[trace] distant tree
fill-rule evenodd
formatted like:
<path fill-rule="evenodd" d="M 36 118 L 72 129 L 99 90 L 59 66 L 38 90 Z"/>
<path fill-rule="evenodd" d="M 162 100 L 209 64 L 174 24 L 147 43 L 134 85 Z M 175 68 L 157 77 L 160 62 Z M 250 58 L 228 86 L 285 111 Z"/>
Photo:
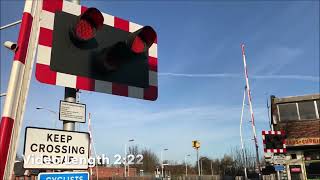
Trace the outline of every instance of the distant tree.
<path fill-rule="evenodd" d="M 165 171 L 169 173 L 170 175 L 174 177 L 175 176 L 181 176 L 185 174 L 185 165 L 183 164 L 170 164 L 166 166 L 165 167 Z"/>
<path fill-rule="evenodd" d="M 136 145 L 132 146 L 129 147 L 128 155 L 133 155 L 134 156 L 133 163 L 134 161 L 134 165 L 131 167 L 135 167 L 135 165 L 136 165 L 138 160 L 140 160 L 136 157 L 140 154 L 138 146 Z"/>
<path fill-rule="evenodd" d="M 246 166 L 249 174 L 255 170 L 255 155 L 252 150 L 247 147 L 244 148 L 245 154 L 244 156 L 241 149 L 239 146 L 232 147 L 230 153 L 226 154 L 221 158 L 211 159 L 209 157 L 203 156 L 199 158 L 200 162 L 200 166 L 202 163 L 202 175 L 211 175 L 213 171 L 213 175 L 227 175 L 229 176 L 244 175 L 244 166 Z M 133 160 L 135 164 L 129 166 L 137 169 L 137 174 L 141 169 L 146 173 L 153 173 L 158 167 L 161 172 L 161 163 L 158 158 L 156 154 L 149 149 L 140 150 L 137 146 L 130 146 L 129 149 L 128 154 L 133 154 L 136 158 L 140 153 L 143 157 L 142 164 L 137 164 L 137 159 Z M 185 175 L 185 163 L 181 161 L 180 163 L 176 161 L 170 161 L 164 160 L 164 163 L 167 164 L 164 169 L 166 173 L 168 173 L 173 177 L 181 176 Z M 189 175 L 193 174 L 194 175 L 198 174 L 197 163 L 196 161 L 193 165 L 188 165 L 188 173 Z"/>
<path fill-rule="evenodd" d="M 154 172 L 159 164 L 159 160 L 156 154 L 149 149 L 147 149 L 139 150 L 138 146 L 130 146 L 129 149 L 129 154 L 135 155 L 134 156 L 135 158 L 133 162 L 135 163 L 129 166 L 137 169 L 137 173 L 139 173 L 140 170 L 142 170 L 146 173 L 154 173 Z M 138 164 L 138 159 L 139 161 L 138 155 L 142 155 L 143 159 L 142 158 L 141 164 Z"/>
<path fill-rule="evenodd" d="M 139 149 L 137 145 L 133 145 L 135 146 L 130 146 L 129 149 L 128 154 L 131 154 L 135 156 L 136 157 L 139 153 Z"/>
<path fill-rule="evenodd" d="M 159 160 L 156 154 L 149 149 L 145 149 L 141 151 L 142 156 L 143 154 L 143 159 L 141 167 L 144 171 L 145 172 L 153 173 L 154 172 L 156 168 L 159 163 Z"/>
<path fill-rule="evenodd" d="M 221 158 L 220 165 L 223 175 L 232 175 L 233 173 L 232 174 L 232 169 L 234 166 L 234 162 L 231 156 L 230 155 L 226 155 L 226 153 L 222 159 Z"/>
<path fill-rule="evenodd" d="M 220 164 L 220 160 L 219 159 L 216 159 L 212 160 L 213 174 L 216 175 L 221 174 L 220 167 L 221 169 Z"/>
<path fill-rule="evenodd" d="M 239 175 L 244 175 L 244 167 L 245 167 L 249 170 L 247 171 L 251 170 L 254 171 L 256 162 L 255 155 L 253 151 L 246 146 L 244 146 L 244 153 L 242 150 L 239 146 L 236 146 L 231 148 L 231 153 L 230 153 L 234 162 L 233 167 L 234 174 Z"/>
<path fill-rule="evenodd" d="M 211 167 L 212 159 L 211 159 L 207 157 L 204 156 L 199 158 L 200 164 L 200 169 L 202 169 L 202 175 L 211 175 Z"/>

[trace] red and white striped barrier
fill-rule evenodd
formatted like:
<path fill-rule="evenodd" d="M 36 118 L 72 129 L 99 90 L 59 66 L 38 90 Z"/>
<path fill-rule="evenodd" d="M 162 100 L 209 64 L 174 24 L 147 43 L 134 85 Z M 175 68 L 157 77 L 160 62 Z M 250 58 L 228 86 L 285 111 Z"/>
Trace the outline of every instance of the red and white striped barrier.
<path fill-rule="evenodd" d="M 249 106 L 250 110 L 251 118 L 252 127 L 254 136 L 255 143 L 257 144 L 256 132 L 255 123 L 254 115 L 252 105 L 252 101 L 250 88 L 249 83 L 247 67 L 246 63 L 244 47 L 244 44 L 241 45 L 242 51 L 242 53 L 244 65 L 245 77 L 246 83 L 246 87 L 248 98 Z"/>
<path fill-rule="evenodd" d="M 246 62 L 245 52 L 244 48 L 244 44 L 241 44 L 242 54 L 244 66 L 245 76 L 246 83 L 246 87 L 248 98 L 249 105 L 251 117 L 251 122 L 253 133 L 253 138 L 255 143 L 256 153 L 256 159 L 259 171 L 260 172 L 261 172 L 259 156 L 258 144 L 257 139 L 255 123 L 254 115 L 253 110 L 252 104 L 251 93 L 249 83 L 247 67 Z"/>
<path fill-rule="evenodd" d="M 15 118 L 19 117 L 22 118 L 23 115 L 19 114 L 22 109 L 18 109 L 19 102 L 24 106 L 25 104 L 21 99 L 26 100 L 26 98 L 21 96 L 21 91 L 25 73 L 25 70 L 31 71 L 31 67 L 26 67 L 28 53 L 35 53 L 33 52 L 28 52 L 29 42 L 30 37 L 32 28 L 33 20 L 33 15 L 34 1 L 26 0 L 25 3 L 19 35 L 17 43 L 18 48 L 15 53 L 12 67 L 7 90 L 7 94 L 4 105 L 3 110 L 0 126 L 0 180 L 7 180 L 11 177 L 16 154 L 16 145 L 18 140 L 16 136 L 18 136 L 20 131 L 21 120 Z M 26 88 L 28 88 L 28 81 L 27 83 Z M 20 108 L 24 109 L 24 107 L 20 107 Z"/>
<path fill-rule="evenodd" d="M 274 135 L 285 136 L 285 132 L 283 131 L 262 131 L 262 136 L 264 148 L 264 152 L 267 153 L 286 153 L 286 142 L 284 137 L 283 140 L 283 148 L 275 149 L 274 148 L 268 149 L 266 147 L 266 139 L 265 141 L 266 137 L 264 136 L 269 135 Z"/>
<path fill-rule="evenodd" d="M 158 95 L 157 63 L 157 41 L 149 48 L 149 56 L 148 60 L 149 64 L 149 88 L 142 88 L 116 83 L 91 79 L 91 78 L 84 77 L 52 71 L 50 68 L 52 43 L 54 24 L 55 12 L 60 11 L 79 16 L 87 9 L 87 7 L 75 4 L 67 1 L 59 0 L 44 0 L 41 16 L 39 40 L 38 53 L 36 68 L 36 78 L 41 82 L 54 85 L 91 91 L 102 92 L 117 95 L 137 98 L 149 100 L 156 100 Z M 104 24 L 120 29 L 124 31 L 133 32 L 141 28 L 142 26 L 137 24 L 108 14 L 102 13 L 104 18 Z"/>

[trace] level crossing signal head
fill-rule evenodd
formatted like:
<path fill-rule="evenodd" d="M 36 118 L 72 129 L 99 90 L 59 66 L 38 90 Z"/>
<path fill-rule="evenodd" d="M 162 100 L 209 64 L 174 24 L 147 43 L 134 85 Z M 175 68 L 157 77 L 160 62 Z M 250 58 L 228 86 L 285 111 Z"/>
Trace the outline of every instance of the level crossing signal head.
<path fill-rule="evenodd" d="M 284 136 L 282 135 L 275 135 L 269 134 L 265 136 L 266 146 L 267 149 L 281 149 L 283 148 Z"/>
<path fill-rule="evenodd" d="M 96 68 L 101 70 L 100 72 L 108 73 L 109 72 L 119 70 L 122 66 L 126 64 L 135 63 L 134 61 L 143 61 L 143 58 L 147 53 L 149 49 L 154 42 L 156 38 L 156 34 L 153 28 L 149 26 L 145 26 L 131 34 L 124 40 L 116 43 L 110 47 L 106 48 L 101 51 L 102 56 L 97 55 L 96 59 L 98 63 Z M 103 67 L 104 69 L 99 68 Z"/>
<path fill-rule="evenodd" d="M 286 136 L 284 131 L 262 131 L 262 136 L 263 140 L 264 150 L 265 152 L 276 153 L 285 153 L 286 151 Z"/>
<path fill-rule="evenodd" d="M 200 142 L 201 141 L 196 140 L 192 141 L 192 147 L 196 149 L 199 149 L 200 147 Z"/>
<path fill-rule="evenodd" d="M 158 93 L 157 56 L 157 35 L 155 30 L 150 26 L 142 26 L 132 22 L 127 21 L 117 17 L 100 12 L 96 7 L 88 8 L 77 5 L 67 1 L 62 1 L 62 8 L 57 6 L 56 0 L 44 1 L 44 3 L 41 15 L 38 54 L 38 58 L 36 68 L 36 77 L 40 82 L 72 88 L 106 93 L 149 100 L 156 100 Z M 48 27 L 50 23 L 53 27 Z M 82 12 L 79 14 L 74 12 Z"/>

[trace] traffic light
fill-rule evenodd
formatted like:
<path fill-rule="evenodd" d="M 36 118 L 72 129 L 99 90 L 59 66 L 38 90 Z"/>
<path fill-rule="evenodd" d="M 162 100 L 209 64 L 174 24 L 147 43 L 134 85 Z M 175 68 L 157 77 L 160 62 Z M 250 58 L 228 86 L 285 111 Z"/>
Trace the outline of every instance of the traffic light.
<path fill-rule="evenodd" d="M 47 11 L 53 11 L 53 22 L 52 31 L 47 32 L 46 25 L 40 23 L 40 27 L 38 55 L 38 60 L 36 68 L 36 77 L 40 82 L 79 89 L 109 93 L 117 95 L 133 97 L 150 100 L 155 100 L 157 97 L 157 51 L 156 32 L 151 26 L 143 26 L 106 14 L 102 13 L 96 8 L 88 8 L 71 3 L 63 0 L 62 10 L 57 9 L 53 10 L 51 6 L 48 10 L 49 5 L 43 5 L 43 21 L 49 21 L 44 18 L 48 18 Z M 51 32 L 51 38 L 50 42 L 44 43 L 46 36 Z M 41 59 L 50 47 L 50 55 L 46 55 L 46 60 Z M 74 13 L 73 8 L 82 10 L 80 14 Z M 58 6 L 50 1 L 49 1 L 43 1 L 53 6 Z M 63 8 L 67 6 L 70 8 Z"/>
<path fill-rule="evenodd" d="M 280 153 L 284 153 L 286 152 L 285 137 L 285 133 L 282 131 L 262 131 L 263 142 L 264 146 L 264 150 L 265 152 Z"/>
<path fill-rule="evenodd" d="M 82 42 L 87 42 L 95 37 L 96 33 L 96 31 L 102 27 L 104 19 L 102 14 L 98 9 L 94 8 L 89 8 L 83 13 L 77 21 L 75 25 L 73 25 L 71 30 L 70 31 L 72 34 L 72 38 L 73 38 L 79 42 L 75 42 L 75 45 L 79 44 Z"/>
<path fill-rule="evenodd" d="M 200 147 L 200 142 L 196 140 L 192 141 L 192 147 L 196 149 L 199 149 Z"/>

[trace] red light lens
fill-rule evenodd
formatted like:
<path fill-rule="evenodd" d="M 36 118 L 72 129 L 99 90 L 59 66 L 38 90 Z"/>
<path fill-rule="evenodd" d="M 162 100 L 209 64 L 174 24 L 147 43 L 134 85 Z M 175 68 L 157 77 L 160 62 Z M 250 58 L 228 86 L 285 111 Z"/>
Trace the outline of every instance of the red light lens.
<path fill-rule="evenodd" d="M 91 39 L 96 35 L 96 31 L 101 28 L 103 27 L 103 25 L 104 19 L 102 14 L 98 9 L 94 8 L 88 8 L 80 17 L 79 21 L 78 21 L 73 30 L 73 31 L 75 38 L 81 41 L 87 41 Z"/>
<path fill-rule="evenodd" d="M 148 26 L 145 26 L 139 34 L 138 36 L 139 36 L 145 41 L 146 45 L 148 48 L 154 43 L 156 36 L 156 34 L 152 27 Z"/>
<path fill-rule="evenodd" d="M 87 20 L 88 21 L 97 29 L 101 28 L 103 26 L 104 18 L 102 14 L 98 9 L 94 8 L 89 8 L 81 15 L 81 19 Z"/>
<path fill-rule="evenodd" d="M 77 37 L 82 40 L 88 40 L 94 37 L 95 33 L 95 29 L 88 21 L 84 20 L 81 19 L 77 24 L 75 28 L 75 32 Z"/>
<path fill-rule="evenodd" d="M 131 51 L 138 54 L 146 52 L 152 45 L 155 41 L 156 37 L 156 34 L 152 27 L 148 26 L 146 26 L 132 33 L 129 37 L 127 43 L 128 47 L 130 47 Z"/>
<path fill-rule="evenodd" d="M 133 52 L 137 53 L 141 53 L 143 52 L 145 48 L 145 44 L 143 40 L 138 36 L 136 36 L 132 44 L 131 49 Z"/>

